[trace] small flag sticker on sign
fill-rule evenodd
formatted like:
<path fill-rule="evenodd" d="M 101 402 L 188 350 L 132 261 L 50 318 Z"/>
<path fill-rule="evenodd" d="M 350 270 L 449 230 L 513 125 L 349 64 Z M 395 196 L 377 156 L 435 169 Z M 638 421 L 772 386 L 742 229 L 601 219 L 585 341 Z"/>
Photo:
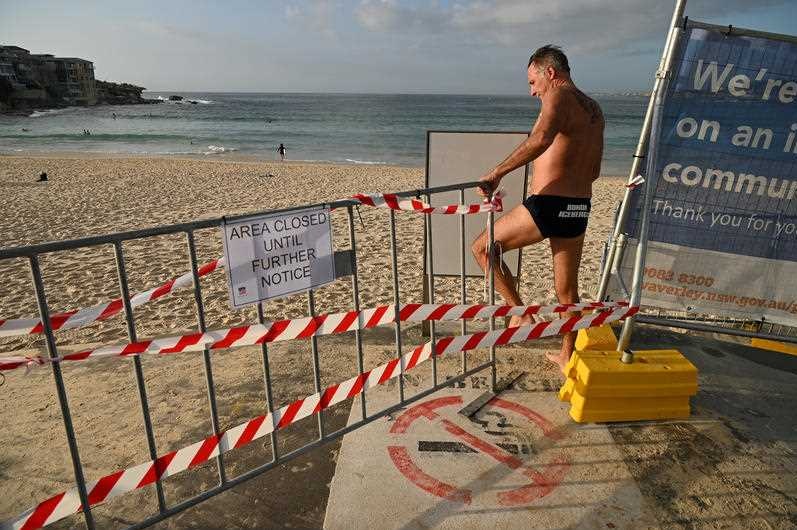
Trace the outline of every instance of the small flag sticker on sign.
<path fill-rule="evenodd" d="M 243 296 L 247 294 L 247 290 L 245 286 L 239 286 L 238 289 L 238 294 Z"/>

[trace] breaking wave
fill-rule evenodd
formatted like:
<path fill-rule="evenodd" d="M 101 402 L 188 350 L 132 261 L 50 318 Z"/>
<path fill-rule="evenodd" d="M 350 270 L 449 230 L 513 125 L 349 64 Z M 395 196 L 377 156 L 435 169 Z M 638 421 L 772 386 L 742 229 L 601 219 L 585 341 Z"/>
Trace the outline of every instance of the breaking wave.
<path fill-rule="evenodd" d="M 206 148 L 209 150 L 203 152 L 204 155 L 208 155 L 223 154 L 223 153 L 237 151 L 238 149 L 233 147 L 229 147 L 210 145 Z"/>
<path fill-rule="evenodd" d="M 382 165 L 387 164 L 387 162 L 381 161 L 367 161 L 346 158 L 345 161 L 348 162 L 355 164 L 372 165 Z"/>
<path fill-rule="evenodd" d="M 66 108 L 39 110 L 34 111 L 27 117 L 34 118 L 55 115 L 60 114 L 79 109 L 79 107 L 66 107 Z"/>

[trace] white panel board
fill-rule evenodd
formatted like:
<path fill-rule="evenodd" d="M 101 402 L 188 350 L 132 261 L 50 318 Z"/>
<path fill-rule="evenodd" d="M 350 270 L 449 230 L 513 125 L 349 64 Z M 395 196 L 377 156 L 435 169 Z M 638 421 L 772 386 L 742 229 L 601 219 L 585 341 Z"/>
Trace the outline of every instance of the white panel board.
<path fill-rule="evenodd" d="M 427 141 L 427 187 L 433 187 L 478 180 L 484 173 L 506 158 L 514 148 L 528 137 L 528 132 L 463 132 L 429 131 Z M 445 275 L 460 276 L 461 267 L 460 215 L 430 215 L 432 230 L 434 275 Z M 522 202 L 525 197 L 528 166 L 523 166 L 504 177 L 500 186 L 506 193 L 504 200 L 504 212 L 508 211 Z M 483 276 L 482 272 L 471 253 L 471 243 L 487 225 L 487 215 L 465 215 L 465 252 L 466 276 Z M 432 195 L 432 205 L 445 205 L 459 203 L 459 191 Z M 516 278 L 519 271 L 520 263 L 519 252 L 515 250 L 504 254 L 504 260 Z M 465 190 L 465 204 L 478 203 L 482 199 L 475 190 Z"/>

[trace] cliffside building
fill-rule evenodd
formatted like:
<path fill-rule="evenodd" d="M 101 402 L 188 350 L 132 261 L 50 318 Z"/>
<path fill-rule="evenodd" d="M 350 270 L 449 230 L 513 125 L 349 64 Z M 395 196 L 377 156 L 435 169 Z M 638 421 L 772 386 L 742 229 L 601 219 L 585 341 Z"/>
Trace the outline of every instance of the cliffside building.
<path fill-rule="evenodd" d="M 97 101 L 97 95 L 93 64 L 91 61 L 79 58 L 61 58 L 48 54 L 32 54 L 26 49 L 16 46 L 0 46 L 0 78 L 5 80 L 10 84 L 12 100 L 34 103 L 50 100 L 59 100 L 71 105 L 94 105 Z"/>

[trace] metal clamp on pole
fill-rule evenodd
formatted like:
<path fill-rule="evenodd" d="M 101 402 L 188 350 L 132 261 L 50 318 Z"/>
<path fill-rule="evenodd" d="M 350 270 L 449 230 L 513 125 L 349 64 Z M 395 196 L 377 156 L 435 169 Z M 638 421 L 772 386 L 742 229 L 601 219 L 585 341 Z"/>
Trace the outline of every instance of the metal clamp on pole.
<path fill-rule="evenodd" d="M 627 350 L 624 350 L 621 357 L 621 361 L 625 364 L 632 364 L 634 361 L 634 352 L 629 349 L 625 349 Z"/>

